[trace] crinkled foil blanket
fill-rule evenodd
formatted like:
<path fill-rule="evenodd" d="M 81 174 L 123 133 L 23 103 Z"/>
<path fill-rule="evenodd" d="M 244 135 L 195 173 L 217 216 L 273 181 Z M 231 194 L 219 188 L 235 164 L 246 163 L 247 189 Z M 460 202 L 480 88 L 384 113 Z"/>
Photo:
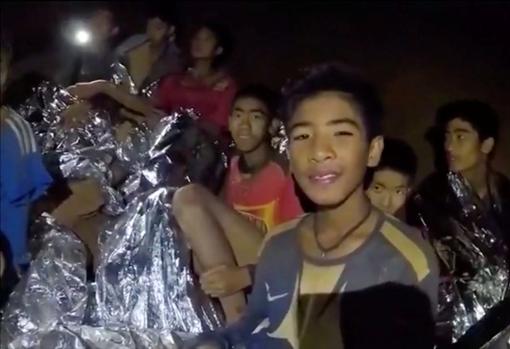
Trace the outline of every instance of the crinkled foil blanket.
<path fill-rule="evenodd" d="M 171 198 L 175 189 L 191 181 L 199 181 L 225 169 L 225 156 L 217 148 L 215 143 L 202 136 L 194 125 L 195 114 L 189 110 L 165 117 L 151 132 L 145 125 L 136 125 L 122 142 L 117 141 L 109 112 L 88 107 L 84 108 L 85 117 L 78 123 L 66 126 L 65 111 L 79 102 L 64 89 L 46 82 L 36 88 L 34 96 L 17 111 L 29 120 L 35 112 L 41 117 L 32 125 L 43 153 L 57 155 L 62 173 L 68 181 L 94 177 L 100 185 L 106 202 L 103 211 L 113 218 L 100 235 L 100 258 L 94 283 L 87 283 L 85 248 L 80 240 L 45 213 L 34 225 L 42 237 L 42 247 L 33 260 L 28 271 L 13 292 L 4 311 L 0 335 L 0 348 L 52 348 L 73 349 L 90 348 L 127 349 L 178 348 L 179 339 L 222 325 L 218 310 L 209 298 L 202 294 L 191 272 L 189 253 L 171 213 Z M 125 179 L 119 184 L 114 183 L 112 169 L 116 165 L 126 173 Z"/>
<path fill-rule="evenodd" d="M 455 203 L 453 210 L 457 213 L 449 217 L 443 212 L 432 211 L 424 205 L 422 200 L 417 199 L 421 208 L 420 217 L 425 229 L 432 238 L 433 245 L 442 263 L 450 276 L 440 284 L 439 305 L 439 315 L 452 330 L 452 342 L 455 342 L 487 314 L 491 308 L 508 296 L 509 277 L 508 254 L 508 247 L 503 243 L 502 232 L 500 228 L 488 214 L 478 197 L 474 195 L 466 181 L 459 175 L 452 172 L 447 174 L 447 179 L 450 193 Z M 447 219 L 447 224 L 438 224 L 439 220 Z M 449 231 L 443 231 L 446 225 Z M 438 235 L 436 230 L 442 230 Z"/>

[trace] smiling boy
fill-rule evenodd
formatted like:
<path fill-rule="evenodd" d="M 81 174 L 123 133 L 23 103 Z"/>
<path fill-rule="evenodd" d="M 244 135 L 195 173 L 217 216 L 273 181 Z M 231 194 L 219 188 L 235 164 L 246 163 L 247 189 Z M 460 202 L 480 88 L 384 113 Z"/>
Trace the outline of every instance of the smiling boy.
<path fill-rule="evenodd" d="M 283 112 L 289 137 L 290 167 L 298 185 L 315 206 L 315 212 L 302 219 L 298 226 L 274 237 L 266 245 L 258 265 L 254 288 L 245 317 L 240 322 L 220 332 L 219 337 L 227 347 L 243 344 L 250 348 L 344 348 L 340 323 L 350 319 L 342 317 L 340 297 L 346 293 L 368 290 L 375 286 L 393 283 L 417 288 L 427 295 L 433 307 L 427 309 L 428 314 L 435 308 L 437 293 L 437 263 L 431 248 L 420 236 L 419 232 L 373 207 L 365 194 L 363 183 L 366 169 L 377 165 L 383 148 L 381 132 L 382 106 L 374 88 L 358 76 L 336 65 L 322 65 L 313 69 L 302 79 L 297 81 L 286 90 Z M 397 314 L 387 312 L 388 321 L 393 321 Z"/>

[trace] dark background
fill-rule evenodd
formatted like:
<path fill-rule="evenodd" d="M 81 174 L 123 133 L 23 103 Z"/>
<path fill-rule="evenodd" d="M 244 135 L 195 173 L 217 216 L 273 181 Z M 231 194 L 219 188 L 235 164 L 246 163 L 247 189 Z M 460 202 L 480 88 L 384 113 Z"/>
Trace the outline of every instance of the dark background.
<path fill-rule="evenodd" d="M 179 27 L 179 41 L 183 41 L 188 27 L 202 18 L 213 16 L 227 25 L 236 37 L 236 50 L 230 68 L 241 83 L 255 81 L 265 82 L 277 88 L 301 68 L 320 61 L 341 60 L 364 70 L 376 83 L 382 94 L 387 110 L 385 130 L 388 135 L 400 137 L 410 142 L 417 152 L 420 162 L 420 177 L 433 170 L 432 150 L 424 138 L 424 133 L 431 124 L 437 107 L 456 98 L 477 98 L 489 102 L 499 113 L 503 122 L 502 138 L 495 161 L 498 168 L 510 176 L 510 2 L 431 2 L 417 3 L 376 2 L 317 3 L 299 4 L 295 2 L 165 2 L 169 12 L 175 13 Z M 2 27 L 7 28 L 14 40 L 17 61 L 27 65 L 44 62 L 42 53 L 62 42 L 62 20 L 84 14 L 95 5 L 70 1 L 66 2 L 9 2 L 1 4 Z M 119 39 L 144 30 L 143 12 L 146 2 L 109 2 L 118 15 L 122 31 Z"/>

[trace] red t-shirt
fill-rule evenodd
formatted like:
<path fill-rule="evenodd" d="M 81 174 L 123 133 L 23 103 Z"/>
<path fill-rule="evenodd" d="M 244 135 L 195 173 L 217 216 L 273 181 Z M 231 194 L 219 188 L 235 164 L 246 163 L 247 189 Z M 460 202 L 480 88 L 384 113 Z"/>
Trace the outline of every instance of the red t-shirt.
<path fill-rule="evenodd" d="M 283 223 L 299 216 L 303 213 L 299 200 L 294 189 L 294 183 L 291 176 L 284 171 L 280 165 L 272 161 L 256 174 L 249 178 L 243 178 L 239 168 L 239 157 L 235 156 L 231 161 L 224 190 L 227 203 L 235 209 L 246 216 L 260 227 L 266 232 L 276 225 Z"/>
<path fill-rule="evenodd" d="M 180 108 L 192 108 L 200 113 L 200 117 L 211 122 L 220 127 L 223 131 L 227 130 L 231 107 L 237 88 L 233 79 L 227 77 L 224 82 L 228 83 L 222 88 L 215 89 L 210 86 L 198 82 L 191 86 L 183 84 L 183 80 L 186 76 L 182 74 L 168 76 L 161 81 L 155 96 L 155 106 L 169 113 L 175 112 Z"/>

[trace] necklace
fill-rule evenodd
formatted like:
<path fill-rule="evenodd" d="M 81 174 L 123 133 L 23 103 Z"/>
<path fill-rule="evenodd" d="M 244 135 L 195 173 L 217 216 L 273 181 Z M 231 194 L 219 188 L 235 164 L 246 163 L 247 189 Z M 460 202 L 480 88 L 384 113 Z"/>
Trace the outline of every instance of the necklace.
<path fill-rule="evenodd" d="M 317 246 L 321 252 L 322 258 L 326 258 L 327 254 L 336 249 L 365 222 L 369 217 L 372 211 L 372 207 L 371 205 L 366 214 L 362 218 L 361 220 L 348 230 L 346 232 L 336 243 L 329 247 L 322 246 L 320 242 L 318 237 L 317 220 L 315 215 L 313 224 L 313 228 L 314 236 Z"/>

